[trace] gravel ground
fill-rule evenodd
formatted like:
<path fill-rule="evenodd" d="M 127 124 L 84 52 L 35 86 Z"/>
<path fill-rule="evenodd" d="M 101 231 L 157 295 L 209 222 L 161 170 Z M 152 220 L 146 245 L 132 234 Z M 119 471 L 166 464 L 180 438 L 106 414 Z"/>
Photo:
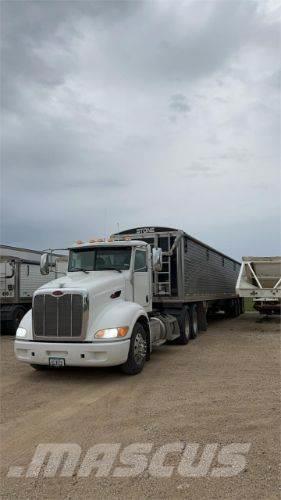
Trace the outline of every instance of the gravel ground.
<path fill-rule="evenodd" d="M 248 313 L 234 320 L 216 319 L 211 321 L 207 332 L 185 346 L 163 346 L 153 353 L 142 374 L 128 378 L 115 369 L 72 369 L 38 372 L 14 359 L 12 338 L 4 335 L 1 339 L 2 361 L 2 412 L 1 436 L 2 446 L 2 498 L 32 499 L 37 498 L 94 499 L 108 498 L 127 499 L 143 498 L 162 499 L 188 498 L 193 499 L 276 499 L 280 497 L 279 472 L 278 467 L 280 448 L 279 425 L 280 411 L 279 388 L 280 364 L 280 336 L 279 317 L 262 322 L 256 313 Z M 134 442 L 153 443 L 153 450 L 162 445 L 175 442 L 199 443 L 201 452 L 207 443 L 218 443 L 218 449 L 231 443 L 251 443 L 245 469 L 234 477 L 211 477 L 210 472 L 218 463 L 216 454 L 208 474 L 202 477 L 182 477 L 175 468 L 171 478 L 153 477 L 147 471 L 135 477 L 95 477 L 95 469 L 88 478 L 77 476 L 77 471 L 70 477 L 43 477 L 43 472 L 37 478 L 15 477 L 6 477 L 11 466 L 27 467 L 39 443 L 77 443 L 82 449 L 81 459 L 90 447 L 98 443 L 121 443 L 121 448 Z M 165 463 L 178 466 L 180 452 L 169 454 Z M 113 468 L 121 464 L 118 457 Z"/>

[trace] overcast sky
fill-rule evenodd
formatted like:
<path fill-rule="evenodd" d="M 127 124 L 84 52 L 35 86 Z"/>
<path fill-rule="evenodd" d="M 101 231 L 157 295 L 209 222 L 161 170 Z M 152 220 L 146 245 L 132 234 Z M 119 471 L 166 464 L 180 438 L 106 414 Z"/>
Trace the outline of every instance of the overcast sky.
<path fill-rule="evenodd" d="M 279 255 L 280 205 L 280 2 L 242 0 L 81 1 L 51 0 L 31 1 L 1 1 L 2 26 L 1 86 L 2 108 L 2 243 L 39 249 L 67 245 L 78 239 L 84 240 L 113 233 L 120 223 L 120 230 L 135 226 L 164 225 L 179 228 L 238 259 L 243 255 Z"/>

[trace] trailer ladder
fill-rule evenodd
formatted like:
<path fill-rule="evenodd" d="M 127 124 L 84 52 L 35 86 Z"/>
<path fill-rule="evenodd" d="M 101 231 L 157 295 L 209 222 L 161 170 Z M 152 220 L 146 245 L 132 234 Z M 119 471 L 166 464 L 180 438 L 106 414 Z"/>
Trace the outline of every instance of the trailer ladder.
<path fill-rule="evenodd" d="M 155 295 L 160 296 L 166 295 L 171 297 L 171 254 L 169 253 L 171 249 L 171 238 L 169 234 L 167 237 L 167 246 L 168 246 L 167 250 L 162 252 L 162 270 L 154 273 L 154 291 Z"/>

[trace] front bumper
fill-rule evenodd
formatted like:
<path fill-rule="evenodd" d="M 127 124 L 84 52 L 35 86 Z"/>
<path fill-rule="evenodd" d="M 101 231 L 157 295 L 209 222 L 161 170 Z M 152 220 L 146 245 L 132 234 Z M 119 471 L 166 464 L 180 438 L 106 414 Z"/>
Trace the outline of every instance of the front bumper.
<path fill-rule="evenodd" d="M 128 356 L 130 344 L 130 339 L 113 342 L 91 343 L 59 343 L 26 341 L 20 340 L 15 340 L 14 345 L 14 350 L 16 358 L 20 361 L 33 364 L 49 365 L 49 357 L 56 357 L 65 358 L 65 366 L 115 366 L 126 362 Z"/>

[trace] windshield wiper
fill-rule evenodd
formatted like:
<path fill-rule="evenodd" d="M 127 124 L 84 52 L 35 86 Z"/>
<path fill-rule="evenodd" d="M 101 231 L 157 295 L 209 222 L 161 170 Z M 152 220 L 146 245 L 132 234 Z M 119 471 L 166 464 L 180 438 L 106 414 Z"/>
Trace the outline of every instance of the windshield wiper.
<path fill-rule="evenodd" d="M 79 271 L 84 272 L 86 274 L 90 273 L 89 272 L 89 271 L 82 268 L 73 268 L 68 272 L 72 272 Z"/>
<path fill-rule="evenodd" d="M 98 269 L 98 271 L 109 270 L 113 270 L 119 273 L 121 273 L 121 270 L 113 267 L 104 267 L 100 269 Z"/>

